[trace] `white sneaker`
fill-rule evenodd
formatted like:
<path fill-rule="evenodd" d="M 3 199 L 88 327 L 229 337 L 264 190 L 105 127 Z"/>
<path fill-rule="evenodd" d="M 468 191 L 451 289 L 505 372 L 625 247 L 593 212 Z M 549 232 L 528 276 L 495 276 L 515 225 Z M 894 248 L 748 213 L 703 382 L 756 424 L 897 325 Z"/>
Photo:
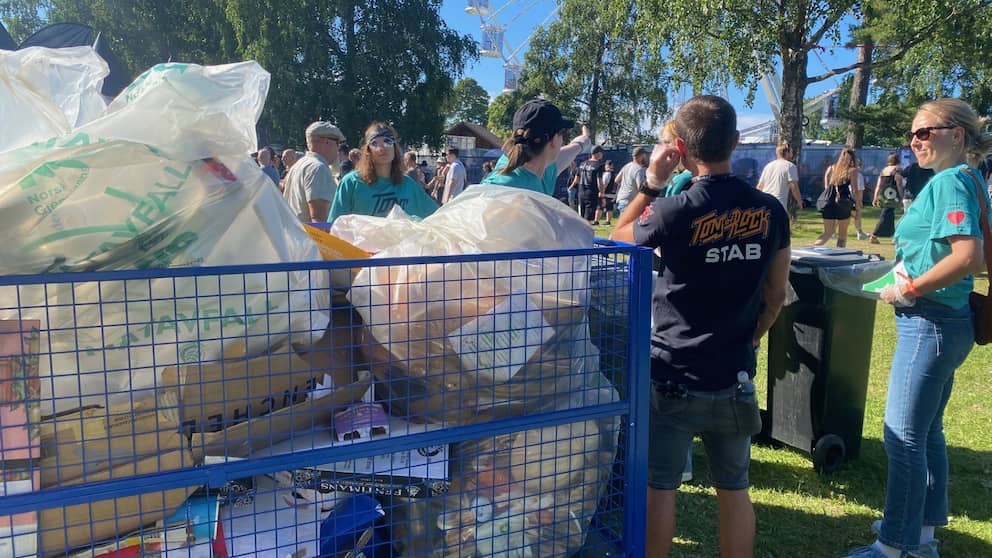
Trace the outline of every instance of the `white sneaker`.
<path fill-rule="evenodd" d="M 939 546 L 939 539 L 934 539 L 926 543 L 921 544 L 917 550 L 906 554 L 913 558 L 939 558 L 938 548 Z M 871 525 L 871 532 L 877 536 L 880 534 L 882 520 L 875 520 Z"/>
<path fill-rule="evenodd" d="M 863 240 L 868 240 L 870 237 L 870 235 L 862 231 L 858 231 L 857 236 L 858 240 L 865 241 Z"/>

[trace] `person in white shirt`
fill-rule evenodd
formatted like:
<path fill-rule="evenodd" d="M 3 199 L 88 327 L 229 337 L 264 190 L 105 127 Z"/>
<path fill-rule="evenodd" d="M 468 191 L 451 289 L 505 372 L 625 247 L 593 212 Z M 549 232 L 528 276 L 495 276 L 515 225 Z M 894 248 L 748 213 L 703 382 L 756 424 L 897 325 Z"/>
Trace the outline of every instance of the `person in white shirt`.
<path fill-rule="evenodd" d="M 769 163 L 764 167 L 757 185 L 757 189 L 773 196 L 778 200 L 790 215 L 794 216 L 794 212 L 789 210 L 789 203 L 790 197 L 795 200 L 797 209 L 802 207 L 802 200 L 798 185 L 798 169 L 791 159 L 793 153 L 789 145 L 782 143 L 777 146 L 776 151 L 777 159 Z"/>
<path fill-rule="evenodd" d="M 446 158 L 448 165 L 448 170 L 445 179 L 444 192 L 442 200 L 442 204 L 446 204 L 463 191 L 467 184 L 467 175 L 465 167 L 458 158 L 459 150 L 453 146 L 446 149 Z"/>

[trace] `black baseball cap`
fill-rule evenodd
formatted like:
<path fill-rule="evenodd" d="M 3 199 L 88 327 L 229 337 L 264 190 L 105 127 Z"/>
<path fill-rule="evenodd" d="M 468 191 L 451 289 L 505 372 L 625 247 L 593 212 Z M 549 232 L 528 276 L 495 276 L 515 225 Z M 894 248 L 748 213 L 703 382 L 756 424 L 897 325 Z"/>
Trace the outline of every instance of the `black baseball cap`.
<path fill-rule="evenodd" d="M 552 103 L 543 99 L 532 99 L 519 108 L 514 115 L 512 123 L 514 130 L 523 129 L 528 129 L 537 136 L 551 136 L 564 129 L 572 129 L 576 122 L 564 118 L 558 108 Z"/>

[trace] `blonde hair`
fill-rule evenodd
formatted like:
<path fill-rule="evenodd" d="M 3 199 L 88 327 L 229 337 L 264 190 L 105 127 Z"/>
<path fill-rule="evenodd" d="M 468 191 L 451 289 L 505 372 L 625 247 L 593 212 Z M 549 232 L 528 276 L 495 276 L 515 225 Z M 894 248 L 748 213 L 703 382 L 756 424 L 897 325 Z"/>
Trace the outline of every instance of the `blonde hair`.
<path fill-rule="evenodd" d="M 835 186 L 842 185 L 850 179 L 851 170 L 858 168 L 858 161 L 854 149 L 845 146 L 840 153 L 837 161 L 833 166 L 831 170 L 829 184 Z"/>
<path fill-rule="evenodd" d="M 959 99 L 951 98 L 943 98 L 923 103 L 918 112 L 928 112 L 940 118 L 945 124 L 960 127 L 965 131 L 965 139 L 964 150 L 968 163 L 973 166 L 977 166 L 992 149 L 992 135 L 984 131 L 987 121 L 984 117 L 979 117 L 973 108 L 967 103 Z"/>
<path fill-rule="evenodd" d="M 675 123 L 674 119 L 665 122 L 661 129 L 659 133 L 659 141 L 663 135 L 667 134 L 674 138 L 678 138 L 679 137 L 675 129 Z"/>
<path fill-rule="evenodd" d="M 671 119 L 666 122 L 659 131 L 659 141 L 661 141 L 662 137 L 666 134 L 676 139 L 681 139 L 675 129 L 675 120 Z M 672 172 L 673 176 L 686 170 L 680 159 L 680 161 Z"/>

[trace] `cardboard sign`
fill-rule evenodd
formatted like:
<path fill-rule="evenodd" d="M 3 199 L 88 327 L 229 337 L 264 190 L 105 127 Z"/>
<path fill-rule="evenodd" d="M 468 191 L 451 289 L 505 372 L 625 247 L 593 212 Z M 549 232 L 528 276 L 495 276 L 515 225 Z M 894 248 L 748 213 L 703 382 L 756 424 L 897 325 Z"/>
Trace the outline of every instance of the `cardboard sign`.
<path fill-rule="evenodd" d="M 0 474 L 0 496 L 29 493 L 39 488 L 39 473 L 35 460 L 41 455 L 37 426 L 40 419 L 39 340 L 40 321 L 36 320 L 0 320 Z M 37 553 L 37 514 L 32 512 L 11 515 L 0 515 L 0 558 L 33 555 Z"/>

